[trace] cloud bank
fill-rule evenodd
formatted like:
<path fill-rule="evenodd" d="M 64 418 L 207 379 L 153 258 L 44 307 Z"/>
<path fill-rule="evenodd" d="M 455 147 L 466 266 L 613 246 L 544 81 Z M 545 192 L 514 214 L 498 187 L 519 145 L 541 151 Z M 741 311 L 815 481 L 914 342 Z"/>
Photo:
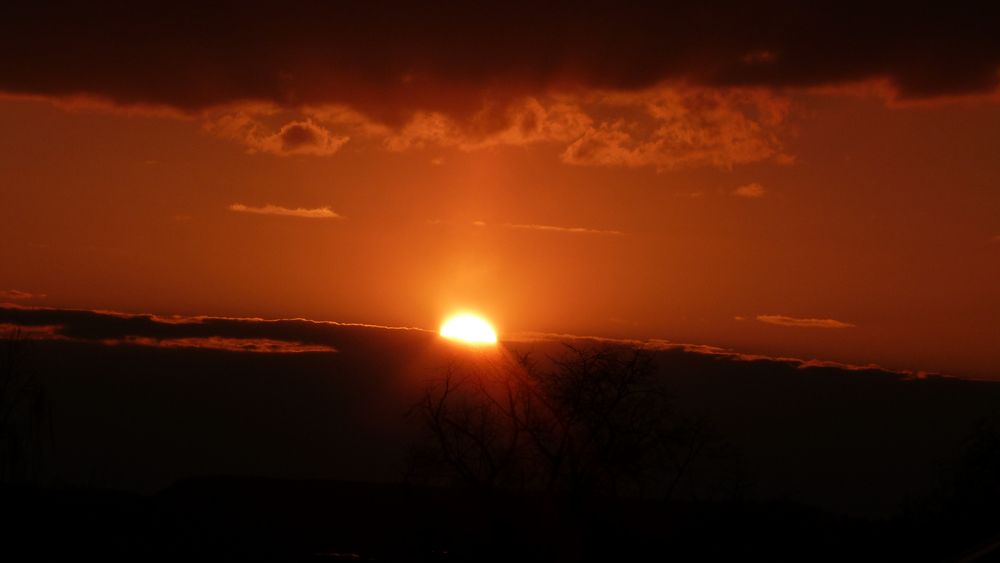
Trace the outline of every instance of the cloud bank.
<path fill-rule="evenodd" d="M 117 312 L 13 306 L 0 306 L 0 338 L 17 329 L 25 337 L 113 346 L 136 346 L 162 348 L 185 348 L 247 353 L 285 354 L 290 353 L 336 353 L 342 344 L 349 344 L 359 335 L 380 334 L 386 327 L 308 321 L 300 319 L 274 320 L 209 317 L 164 317 L 146 314 L 126 314 Z M 422 336 L 423 331 L 411 331 Z"/>
<path fill-rule="evenodd" d="M 191 111 L 252 99 L 287 106 L 345 103 L 386 119 L 419 109 L 457 113 L 477 110 L 482 97 L 514 97 L 550 89 L 590 88 L 632 91 L 670 80 L 711 87 L 808 87 L 887 79 L 904 99 L 994 91 L 1000 78 L 1000 33 L 989 2 L 964 2 L 908 7 L 847 1 L 808 3 L 778 0 L 749 3 L 728 1 L 608 3 L 581 8 L 577 3 L 491 2 L 433 6 L 403 2 L 321 2 L 308 0 L 284 3 L 279 10 L 264 3 L 124 2 L 15 3 L 5 8 L 0 27 L 0 90 L 11 93 L 56 96 L 87 94 L 120 103 L 160 105 Z"/>
<path fill-rule="evenodd" d="M 0 307 L 0 337 L 16 329 L 25 337 L 109 346 L 131 346 L 196 349 L 241 353 L 265 353 L 269 354 L 312 353 L 368 354 L 377 357 L 395 345 L 424 350 L 439 338 L 436 332 L 418 329 L 292 319 L 268 320 L 257 318 L 195 317 L 167 317 L 154 315 L 7 305 Z M 924 378 L 930 374 L 923 372 L 890 370 L 874 364 L 856 365 L 823 360 L 776 357 L 744 353 L 714 346 L 680 343 L 655 339 L 645 341 L 544 333 L 521 333 L 505 337 L 504 344 L 585 342 L 636 347 L 662 351 L 674 351 L 720 360 L 757 365 L 778 365 L 800 369 L 826 369 L 852 373 L 863 372 L 909 378 Z M 764 322 L 776 319 L 790 326 L 841 328 L 852 325 L 828 319 L 799 319 L 772 315 L 757 317 Z"/>

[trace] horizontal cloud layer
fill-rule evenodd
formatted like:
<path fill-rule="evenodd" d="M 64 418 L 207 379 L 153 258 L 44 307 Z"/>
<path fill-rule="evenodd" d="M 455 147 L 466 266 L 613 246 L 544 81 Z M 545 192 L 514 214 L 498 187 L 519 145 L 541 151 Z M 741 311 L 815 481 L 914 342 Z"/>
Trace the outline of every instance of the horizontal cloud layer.
<path fill-rule="evenodd" d="M 504 227 L 517 230 L 532 230 L 536 231 L 560 233 L 575 234 L 607 235 L 612 236 L 622 236 L 624 232 L 617 230 L 606 230 L 581 227 L 569 227 L 539 224 L 518 224 L 506 223 Z"/>
<path fill-rule="evenodd" d="M 44 298 L 45 294 L 36 294 L 15 289 L 0 289 L 0 299 L 23 300 L 27 300 Z"/>
<path fill-rule="evenodd" d="M 775 0 L 760 2 L 645 2 L 582 7 L 577 3 L 497 2 L 431 5 L 408 2 L 287 2 L 277 6 L 263 3 L 121 2 L 11 3 L 0 16 L 0 92 L 52 96 L 91 95 L 121 103 L 167 106 L 189 111 L 246 100 L 267 101 L 284 107 L 345 103 L 386 120 L 420 110 L 460 113 L 478 110 L 484 96 L 501 99 L 558 88 L 641 89 L 666 80 L 706 86 L 810 87 L 886 78 L 906 98 L 988 92 L 997 88 L 1000 62 L 1000 31 L 989 2 L 964 2 L 904 7 L 867 2 L 800 2 Z"/>
<path fill-rule="evenodd" d="M 289 208 L 268 204 L 263 206 L 257 207 L 248 206 L 240 203 L 235 203 L 228 206 L 228 209 L 235 212 L 268 215 L 273 215 L 321 219 L 335 219 L 343 217 L 333 211 L 328 207 L 312 208 L 313 209 L 301 208 Z"/>
<path fill-rule="evenodd" d="M 805 318 L 798 318 L 780 315 L 757 315 L 757 320 L 764 323 L 790 327 L 811 328 L 818 328 L 841 329 L 854 327 L 855 325 L 845 322 L 833 319 Z"/>
<path fill-rule="evenodd" d="M 115 312 L 6 305 L 0 307 L 0 338 L 19 332 L 22 337 L 95 344 L 105 346 L 137 346 L 159 348 L 197 349 L 249 353 L 272 353 L 335 352 L 354 355 L 370 354 L 377 358 L 396 346 L 408 350 L 428 348 L 437 338 L 436 332 L 419 329 L 292 319 L 268 320 L 256 318 L 193 317 L 168 317 L 145 314 L 127 314 Z M 637 347 L 660 352 L 678 352 L 700 357 L 781 369 L 828 370 L 850 373 L 862 372 L 896 378 L 923 378 L 933 374 L 885 369 L 877 365 L 855 365 L 829 361 L 748 354 L 713 346 L 678 343 L 657 339 L 641 341 L 540 333 L 524 333 L 506 336 L 505 345 L 517 346 L 521 344 L 556 345 L 556 350 L 568 343 Z M 791 326 L 818 326 L 833 328 L 854 326 L 829 319 L 797 319 L 772 315 L 761 315 L 758 320 Z"/>
<path fill-rule="evenodd" d="M 125 345 L 164 348 L 193 348 L 237 352 L 270 353 L 337 352 L 340 344 L 349 344 L 359 337 L 375 340 L 385 328 L 322 322 L 315 322 L 298 319 L 276 320 L 206 317 L 166 317 L 99 311 L 12 306 L 0 307 L 0 337 L 5 337 L 16 331 L 25 337 L 90 343 L 115 346 Z"/>

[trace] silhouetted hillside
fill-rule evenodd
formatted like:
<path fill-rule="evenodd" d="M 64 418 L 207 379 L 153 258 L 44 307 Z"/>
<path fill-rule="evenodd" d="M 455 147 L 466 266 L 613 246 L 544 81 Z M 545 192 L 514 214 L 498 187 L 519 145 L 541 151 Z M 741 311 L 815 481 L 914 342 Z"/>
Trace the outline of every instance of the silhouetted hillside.
<path fill-rule="evenodd" d="M 106 560 L 188 560 L 192 559 L 286 561 L 360 560 L 367 561 L 569 561 L 643 560 L 667 557 L 682 560 L 711 560 L 736 557 L 794 561 L 807 552 L 816 561 L 879 560 L 898 537 L 885 534 L 884 527 L 788 503 L 749 503 L 745 504 L 606 502 L 585 506 L 532 496 L 489 496 L 466 490 L 325 481 L 285 481 L 268 479 L 213 477 L 180 481 L 153 497 L 121 493 L 100 489 L 50 490 L 4 489 L 6 538 L 2 551 L 39 559 L 97 557 Z"/>

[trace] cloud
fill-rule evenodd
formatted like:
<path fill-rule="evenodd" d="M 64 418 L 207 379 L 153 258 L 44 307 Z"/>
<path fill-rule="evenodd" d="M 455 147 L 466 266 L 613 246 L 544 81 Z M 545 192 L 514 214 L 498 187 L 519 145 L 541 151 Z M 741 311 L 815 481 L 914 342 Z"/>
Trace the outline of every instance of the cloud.
<path fill-rule="evenodd" d="M 367 357 L 384 353 L 388 346 L 404 345 L 422 349 L 439 337 L 436 331 L 411 328 L 292 319 L 233 318 L 200 316 L 164 316 L 103 311 L 6 305 L 0 307 L 0 336 L 19 329 L 26 338 L 67 341 L 107 346 L 134 346 L 214 350 L 241 353 L 272 353 L 337 352 Z M 565 341 L 579 340 L 641 347 L 652 350 L 675 351 L 734 361 L 781 365 L 796 369 L 827 369 L 924 378 L 927 373 L 888 369 L 874 364 L 860 365 L 818 360 L 748 354 L 717 346 L 679 343 L 659 339 L 633 340 L 546 333 L 521 333 L 504 336 L 505 342 Z"/>
<path fill-rule="evenodd" d="M 998 234 L 991 237 L 991 242 L 998 244 L 1000 244 L 1000 234 Z"/>
<path fill-rule="evenodd" d="M 286 124 L 275 134 L 264 139 L 262 144 L 271 152 L 284 155 L 295 154 L 329 155 L 338 151 L 342 145 L 348 141 L 349 137 L 335 137 L 326 130 L 309 121 L 298 121 Z"/>
<path fill-rule="evenodd" d="M 759 315 L 755 318 L 760 322 L 782 326 L 790 327 L 811 328 L 839 329 L 850 328 L 854 327 L 855 325 L 845 322 L 832 319 L 798 318 L 780 315 Z"/>
<path fill-rule="evenodd" d="M 516 224 L 508 223 L 503 226 L 510 229 L 525 230 L 529 230 L 549 232 L 575 234 L 601 235 L 612 236 L 621 236 L 626 233 L 616 230 L 604 230 L 579 227 L 566 227 L 538 224 Z"/>
<path fill-rule="evenodd" d="M 257 214 L 286 216 L 316 219 L 338 219 L 343 217 L 327 207 L 323 207 L 310 209 L 302 208 L 289 208 L 268 204 L 261 207 L 252 207 L 239 203 L 235 203 L 228 206 L 228 209 L 235 212 Z"/>
<path fill-rule="evenodd" d="M 885 78 L 903 99 L 994 91 L 997 87 L 1000 43 L 990 2 L 941 4 L 900 12 L 896 6 L 849 1 L 816 5 L 788 0 L 615 4 L 573 10 L 567 3 L 489 2 L 432 8 L 410 2 L 291 2 L 278 13 L 264 4 L 248 4 L 235 11 L 227 4 L 155 1 L 140 6 L 119 0 L 99 4 L 67 3 L 54 8 L 43 3 L 19 2 L 5 10 L 0 28 L 0 91 L 60 97 L 83 94 L 127 105 L 167 106 L 190 112 L 252 99 L 287 107 L 342 103 L 389 121 L 419 109 L 457 114 L 474 112 L 485 95 L 502 100 L 552 89 L 592 88 L 633 92 L 666 81 L 713 87 L 802 88 Z"/>
<path fill-rule="evenodd" d="M 387 126 L 366 128 L 371 136 L 383 135 L 385 147 L 396 152 L 433 145 L 457 148 L 464 151 L 472 151 L 501 146 L 522 146 L 542 142 L 571 142 L 585 132 L 594 122 L 579 104 L 583 101 L 574 96 L 551 96 L 539 95 L 521 97 L 504 101 L 484 100 L 474 114 L 460 118 L 444 112 L 417 111 L 397 129 Z"/>
<path fill-rule="evenodd" d="M 126 2 L 62 5 L 55 11 L 28 1 L 6 10 L 0 24 L 0 95 L 52 100 L 66 107 L 100 107 L 203 119 L 208 132 L 244 145 L 249 152 L 282 156 L 330 156 L 350 142 L 373 142 L 393 152 L 443 146 L 469 152 L 501 146 L 554 145 L 562 162 L 579 166 L 652 167 L 658 170 L 706 166 L 726 169 L 755 162 L 789 163 L 795 159 L 784 148 L 790 92 L 805 91 L 845 95 L 876 83 L 878 97 L 890 91 L 893 101 L 938 100 L 989 93 L 1000 100 L 1000 34 L 995 33 L 986 3 L 961 9 L 945 5 L 901 14 L 888 6 L 844 2 L 817 7 L 787 0 L 769 0 L 762 4 L 681 2 L 594 6 L 584 10 L 514 1 L 430 9 L 404 2 L 374 5 L 368 2 L 292 2 L 278 14 L 263 6 L 245 6 L 238 10 L 180 2 L 154 2 L 141 8 Z"/>
<path fill-rule="evenodd" d="M 65 339 L 58 334 L 62 326 L 56 325 L 23 325 L 16 322 L 6 322 L 0 321 L 0 339 L 14 337 L 28 339 Z"/>
<path fill-rule="evenodd" d="M 16 328 L 26 337 L 50 340 L 64 340 L 110 346 L 137 346 L 167 348 L 193 348 L 234 352 L 273 353 L 338 352 L 346 346 L 358 348 L 357 335 L 370 334 L 374 344 L 389 331 L 402 332 L 421 338 L 437 333 L 417 330 L 292 319 L 270 320 L 250 318 L 192 317 L 164 317 L 153 315 L 127 314 L 109 311 L 62 309 L 7 305 L 0 307 L 0 336 Z"/>
<path fill-rule="evenodd" d="M 46 294 L 37 294 L 14 289 L 4 290 L 0 289 L 0 299 L 24 300 L 39 299 L 45 298 Z"/>
<path fill-rule="evenodd" d="M 137 336 L 127 336 L 117 339 L 104 339 L 100 343 L 110 346 L 127 345 L 163 348 L 181 348 L 214 350 L 234 352 L 278 354 L 299 353 L 329 353 L 338 351 L 331 346 L 262 338 L 187 337 L 162 339 Z"/>
<path fill-rule="evenodd" d="M 528 224 L 504 223 L 500 225 L 504 228 L 516 230 L 526 230 L 559 233 L 613 236 L 621 236 L 626 233 L 616 230 L 605 230 L 580 227 L 569 227 L 539 224 Z M 474 227 L 482 228 L 488 225 L 485 221 L 477 220 L 471 223 Z"/>
<path fill-rule="evenodd" d="M 742 353 L 732 349 L 711 345 L 682 343 L 661 339 L 639 340 L 538 332 L 525 332 L 506 336 L 505 341 L 518 342 L 553 342 L 580 341 L 605 345 L 619 345 L 645 349 L 657 352 L 675 352 L 695 355 L 723 362 L 731 362 L 730 365 L 765 366 L 773 373 L 782 368 L 807 371 L 814 370 L 825 370 L 838 371 L 847 374 L 863 372 L 869 375 L 882 375 L 897 379 L 924 379 L 930 376 L 939 377 L 947 377 L 940 374 L 924 371 L 900 370 L 892 369 L 872 363 L 861 365 L 825 360 Z"/>
<path fill-rule="evenodd" d="M 733 195 L 744 198 L 762 198 L 765 194 L 765 190 L 761 184 L 756 182 L 751 183 L 739 186 L 733 190 Z"/>
<path fill-rule="evenodd" d="M 284 354 L 293 353 L 328 353 L 337 352 L 337 348 L 324 344 L 306 343 L 269 338 L 205 336 L 173 337 L 155 337 L 131 335 L 127 334 L 123 335 L 96 339 L 66 335 L 68 331 L 66 325 L 24 325 L 9 322 L 0 324 L 0 335 L 18 334 L 20 338 L 98 343 L 107 346 L 139 346 L 159 348 L 174 348 L 211 350 L 250 353 Z M 112 313 L 97 313 L 107 315 Z"/>
<path fill-rule="evenodd" d="M 599 92 L 591 94 L 581 102 L 581 107 L 590 114 L 603 116 L 601 120 L 594 119 L 562 152 L 561 159 L 568 164 L 638 167 L 645 166 L 667 169 L 689 166 L 711 166 L 728 169 L 735 165 L 771 160 L 781 163 L 789 158 L 783 151 L 781 135 L 790 104 L 786 98 L 758 89 L 715 89 L 684 86 L 660 86 L 628 93 Z"/>
<path fill-rule="evenodd" d="M 261 152 L 282 156 L 308 155 L 315 156 L 330 156 L 337 152 L 349 141 L 350 137 L 336 134 L 308 119 L 290 121 L 281 126 L 277 131 L 269 132 L 266 126 L 252 112 L 240 111 L 235 113 L 223 115 L 210 120 L 205 125 L 206 130 L 220 137 L 236 141 L 246 146 L 251 153 Z"/>
<path fill-rule="evenodd" d="M 487 103 L 471 117 L 460 120 L 441 112 L 418 112 L 397 128 L 364 126 L 364 135 L 382 139 L 383 146 L 391 151 L 444 147 L 473 151 L 502 146 L 554 145 L 561 147 L 560 158 L 564 163 L 583 166 L 652 167 L 666 169 L 695 166 L 712 166 L 727 169 L 737 165 L 770 160 L 784 164 L 794 158 L 784 152 L 782 138 L 790 103 L 786 98 L 758 89 L 732 88 L 720 89 L 698 88 L 680 85 L 660 85 L 633 92 L 591 91 L 533 96 L 512 100 L 507 103 Z"/>

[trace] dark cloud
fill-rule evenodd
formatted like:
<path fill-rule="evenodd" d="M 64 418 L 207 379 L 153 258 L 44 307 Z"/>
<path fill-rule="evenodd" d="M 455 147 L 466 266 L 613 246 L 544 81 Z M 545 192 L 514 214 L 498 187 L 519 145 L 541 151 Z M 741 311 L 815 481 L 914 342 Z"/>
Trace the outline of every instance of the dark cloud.
<path fill-rule="evenodd" d="M 0 308 L 0 329 L 18 327 L 25 336 L 56 340 L 65 340 L 108 345 L 131 345 L 167 348 L 200 348 L 240 352 L 279 353 L 306 352 L 334 352 L 344 345 L 350 346 L 358 340 L 377 343 L 388 328 L 382 327 L 321 322 L 300 319 L 272 320 L 212 317 L 162 317 L 146 314 L 138 315 L 99 311 L 8 306 Z M 412 330 L 413 337 L 418 339 L 434 333 Z"/>
<path fill-rule="evenodd" d="M 376 350 L 389 345 L 398 346 L 405 341 L 423 348 L 439 338 L 435 332 L 426 330 L 294 319 L 267 320 L 254 318 L 198 317 L 166 317 L 154 315 L 8 305 L 0 308 L 0 335 L 7 329 L 18 327 L 24 335 L 51 340 L 65 340 L 108 345 L 135 345 L 165 348 L 202 348 L 232 351 L 275 353 L 286 352 L 332 352 Z M 811 359 L 785 358 L 741 353 L 713 346 L 675 343 L 663 340 L 636 341 L 535 333 L 525 333 L 504 339 L 513 345 L 553 346 L 553 354 L 566 342 L 575 342 L 582 346 L 594 345 L 633 346 L 655 351 L 681 351 L 722 360 L 805 369 L 823 368 L 846 373 L 861 371 L 896 378 L 925 377 L 927 373 L 889 370 L 873 364 L 861 366 Z M 796 327 L 846 328 L 854 325 L 831 319 L 803 319 L 774 315 L 761 315 L 756 318 L 761 322 Z M 533 225 L 509 225 L 505 227 L 606 234 L 619 232 L 568 229 Z"/>
<path fill-rule="evenodd" d="M 887 77 L 905 99 L 984 92 L 997 88 L 1000 57 L 1000 25 L 988 2 L 895 5 L 866 2 L 776 2 L 667 2 L 613 3 L 584 9 L 577 3 L 490 2 L 456 5 L 392 2 L 197 3 L 177 2 L 130 3 L 124 2 L 9 2 L 0 13 L 0 90 L 10 93 L 55 96 L 94 95 L 125 104 L 154 104 L 190 110 L 254 99 L 284 105 L 346 103 L 387 120 L 418 109 L 458 112 L 478 110 L 484 96 L 495 98 L 528 94 L 555 87 L 639 89 L 667 79 L 708 86 L 820 86 Z"/>

